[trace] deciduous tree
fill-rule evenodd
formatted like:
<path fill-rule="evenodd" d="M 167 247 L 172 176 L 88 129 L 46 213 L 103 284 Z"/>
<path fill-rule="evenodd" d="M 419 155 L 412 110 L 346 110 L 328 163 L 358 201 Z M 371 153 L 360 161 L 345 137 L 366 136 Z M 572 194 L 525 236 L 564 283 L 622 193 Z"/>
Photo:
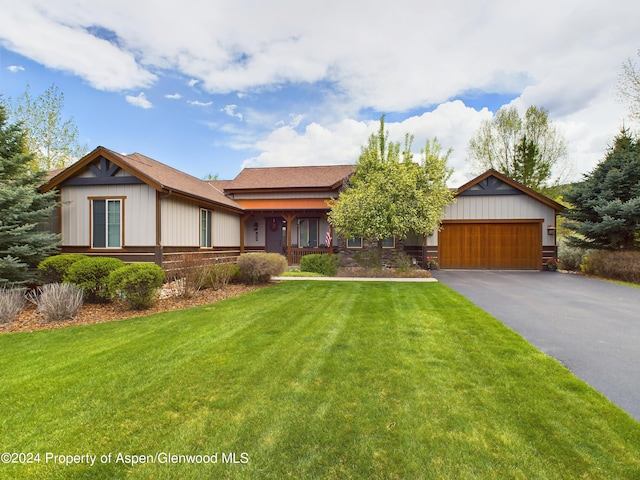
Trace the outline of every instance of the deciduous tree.
<path fill-rule="evenodd" d="M 32 170 L 40 169 L 48 171 L 66 167 L 87 153 L 88 149 L 86 145 L 80 144 L 78 129 L 73 118 L 63 119 L 64 96 L 57 86 L 51 85 L 47 90 L 37 97 L 32 97 L 30 85 L 28 83 L 25 92 L 15 101 L 10 115 L 13 121 L 21 122 L 28 151 L 33 154 Z"/>
<path fill-rule="evenodd" d="M 492 168 L 529 187 L 539 191 L 558 183 L 563 179 L 567 167 L 565 161 L 567 154 L 566 141 L 556 127 L 549 121 L 547 109 L 532 106 L 527 109 L 524 118 L 521 118 L 516 107 L 502 107 L 492 120 L 483 121 L 475 135 L 470 141 L 468 147 L 469 160 L 477 171 Z"/>
<path fill-rule="evenodd" d="M 640 70 L 637 64 L 632 58 L 628 58 L 622 66 L 622 71 L 620 72 L 617 90 L 620 97 L 627 105 L 631 117 L 637 121 L 640 121 Z M 637 56 L 640 57 L 640 48 L 637 53 Z"/>
<path fill-rule="evenodd" d="M 378 133 L 371 135 L 358 160 L 355 172 L 348 185 L 337 200 L 331 202 L 330 222 L 338 234 L 346 238 L 359 237 L 376 239 L 378 247 L 378 261 L 381 262 L 382 240 L 391 237 L 405 239 L 409 233 L 427 236 L 439 227 L 444 207 L 453 200 L 453 195 L 445 183 L 452 173 L 445 164 L 451 151 L 444 152 L 436 139 L 426 143 L 420 162 L 415 163 L 411 154 L 412 136 L 406 135 L 404 148 L 398 143 L 389 142 L 382 116 Z"/>

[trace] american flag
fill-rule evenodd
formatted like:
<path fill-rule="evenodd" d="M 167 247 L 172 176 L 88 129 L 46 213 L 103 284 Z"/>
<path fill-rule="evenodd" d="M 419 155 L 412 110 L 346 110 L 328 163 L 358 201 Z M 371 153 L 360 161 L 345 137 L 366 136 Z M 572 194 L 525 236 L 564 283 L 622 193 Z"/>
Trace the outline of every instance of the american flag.
<path fill-rule="evenodd" d="M 325 245 L 328 247 L 330 247 L 331 243 L 331 231 L 329 230 L 327 230 L 325 237 Z"/>

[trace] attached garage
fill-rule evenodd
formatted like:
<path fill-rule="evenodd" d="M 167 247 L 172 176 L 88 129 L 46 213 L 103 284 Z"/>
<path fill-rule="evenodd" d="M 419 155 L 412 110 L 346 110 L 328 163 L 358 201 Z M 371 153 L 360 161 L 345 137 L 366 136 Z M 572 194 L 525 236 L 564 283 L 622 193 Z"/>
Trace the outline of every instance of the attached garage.
<path fill-rule="evenodd" d="M 533 269 L 540 270 L 542 266 L 541 230 L 542 220 L 534 222 L 527 221 L 517 222 L 482 221 L 468 222 L 445 222 L 440 233 L 439 250 L 440 268 L 463 269 Z"/>
<path fill-rule="evenodd" d="M 489 170 L 461 187 L 456 192 L 455 202 L 446 207 L 441 230 L 427 237 L 427 255 L 435 257 L 442 269 L 496 269 L 541 270 L 548 259 L 557 256 L 556 237 L 556 215 L 564 208 L 560 204 L 494 170 Z"/>

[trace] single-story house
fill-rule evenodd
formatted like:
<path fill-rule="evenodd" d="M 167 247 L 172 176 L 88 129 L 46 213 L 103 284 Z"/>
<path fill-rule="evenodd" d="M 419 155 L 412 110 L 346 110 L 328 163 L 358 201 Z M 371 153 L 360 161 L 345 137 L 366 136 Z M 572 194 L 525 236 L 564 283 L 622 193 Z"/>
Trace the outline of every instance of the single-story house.
<path fill-rule="evenodd" d="M 124 155 L 99 146 L 73 165 L 53 175 L 43 187 L 42 191 L 57 190 L 62 204 L 50 227 L 62 235 L 62 252 L 119 257 L 127 261 L 151 261 L 167 268 L 180 254 L 196 255 L 204 261 L 232 259 L 245 252 L 258 251 L 276 252 L 286 255 L 290 264 L 297 264 L 302 256 L 311 253 L 353 252 L 367 248 L 367 240 L 337 238 L 327 220 L 329 209 L 325 201 L 337 197 L 356 168 L 352 165 L 258 168 L 245 168 L 235 179 L 226 181 L 204 181 L 139 154 Z M 442 230 L 425 237 L 410 237 L 401 241 L 386 239 L 385 246 L 391 251 L 402 250 L 420 261 L 429 256 L 436 258 L 442 268 L 542 269 L 544 260 L 556 255 L 555 218 L 563 206 L 493 170 L 489 170 L 458 189 L 455 202 L 445 209 Z"/>

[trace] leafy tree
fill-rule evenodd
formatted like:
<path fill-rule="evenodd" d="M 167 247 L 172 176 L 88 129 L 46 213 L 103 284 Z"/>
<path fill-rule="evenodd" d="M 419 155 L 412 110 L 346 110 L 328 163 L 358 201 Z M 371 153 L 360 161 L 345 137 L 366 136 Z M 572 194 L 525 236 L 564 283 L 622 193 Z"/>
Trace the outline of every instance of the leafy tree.
<path fill-rule="evenodd" d="M 615 250 L 624 249 L 636 249 L 640 247 L 640 140 L 632 136 L 628 130 L 623 129 L 615 139 L 614 144 L 607 153 L 604 160 L 590 173 L 584 176 L 584 180 L 571 188 L 563 198 L 573 206 L 565 214 L 567 221 L 564 225 L 576 234 L 570 238 L 572 245 L 587 248 Z"/>
<path fill-rule="evenodd" d="M 617 91 L 620 97 L 623 101 L 628 102 L 628 108 L 631 117 L 640 122 L 640 70 L 634 60 L 629 57 L 622 67 L 622 72 L 620 73 L 617 87 Z M 640 57 L 640 48 L 637 53 L 637 56 Z"/>
<path fill-rule="evenodd" d="M 34 98 L 31 93 L 31 86 L 27 84 L 26 90 L 16 101 L 11 114 L 12 119 L 22 123 L 25 136 L 25 140 L 28 151 L 33 154 L 32 170 L 49 170 L 64 168 L 86 154 L 88 150 L 87 146 L 79 144 L 79 131 L 72 117 L 64 121 L 62 114 L 64 107 L 64 95 L 55 85 L 51 85 L 45 92 Z"/>
<path fill-rule="evenodd" d="M 43 194 L 38 192 L 38 187 L 44 182 L 45 172 L 32 173 L 30 166 L 33 157 L 26 152 L 25 135 L 17 124 L 8 125 L 5 107 L 0 103 L 0 286 L 24 284 L 33 281 L 38 273 L 34 268 L 45 258 L 57 251 L 60 236 L 51 233 L 39 231 L 38 224 L 48 219 L 55 208 L 59 205 L 54 191 Z"/>
<path fill-rule="evenodd" d="M 346 238 L 359 237 L 376 239 L 378 249 L 378 262 L 382 261 L 382 240 L 391 237 L 403 239 L 409 234 L 427 235 L 439 227 L 444 207 L 453 200 L 453 195 L 445 184 L 452 172 L 445 165 L 451 150 L 443 153 L 437 139 L 427 142 L 420 162 L 415 164 L 411 152 L 412 136 L 406 135 L 404 148 L 398 143 L 389 142 L 382 116 L 378 133 L 370 136 L 367 147 L 363 147 L 357 163 L 355 172 L 348 185 L 337 200 L 330 202 L 329 220 L 336 232 Z"/>
<path fill-rule="evenodd" d="M 567 157 L 566 141 L 558 130 L 548 119 L 547 109 L 530 106 L 522 119 L 515 107 L 501 107 L 493 119 L 483 121 L 475 135 L 470 141 L 468 147 L 469 159 L 477 169 L 482 170 L 492 168 L 529 187 L 540 191 L 554 183 L 559 183 L 563 176 L 562 169 L 566 167 L 561 161 Z M 556 179 L 552 178 L 554 170 L 557 174 Z"/>

